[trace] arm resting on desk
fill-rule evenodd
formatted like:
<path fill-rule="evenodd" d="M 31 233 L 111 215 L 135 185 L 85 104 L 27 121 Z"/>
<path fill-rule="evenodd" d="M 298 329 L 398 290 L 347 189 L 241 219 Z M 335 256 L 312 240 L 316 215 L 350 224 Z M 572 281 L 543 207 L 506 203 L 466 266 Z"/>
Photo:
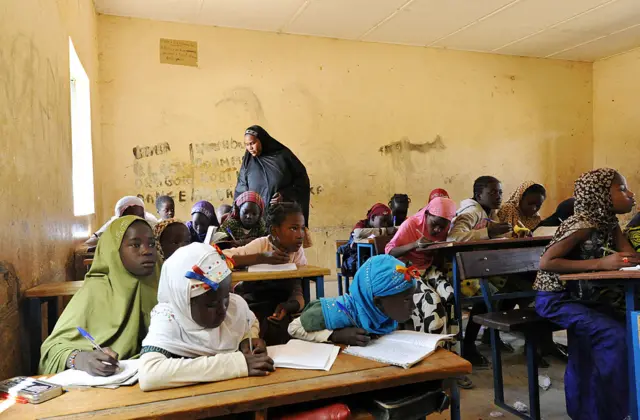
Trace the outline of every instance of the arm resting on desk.
<path fill-rule="evenodd" d="M 447 241 L 452 242 L 464 242 L 489 239 L 488 230 L 486 227 L 481 229 L 473 229 L 478 223 L 478 219 L 474 213 L 463 213 L 456 217 L 452 227 L 448 235 Z"/>
<path fill-rule="evenodd" d="M 329 338 L 334 331 L 325 329 L 319 331 L 307 332 L 302 325 L 300 316 L 292 321 L 289 325 L 288 330 L 289 335 L 295 338 L 307 341 L 319 342 L 323 343 L 325 342 L 329 342 Z"/>
<path fill-rule="evenodd" d="M 541 270 L 557 273 L 572 273 L 588 271 L 597 271 L 602 269 L 600 268 L 602 259 L 578 260 L 573 260 L 565 258 L 571 253 L 571 251 L 581 243 L 589 239 L 592 229 L 580 229 L 551 245 L 541 257 L 539 266 Z"/>
<path fill-rule="evenodd" d="M 220 354 L 213 356 L 203 356 L 192 359 L 184 358 L 168 358 L 163 354 L 155 352 L 150 352 L 141 355 L 141 365 L 139 373 L 139 381 L 141 390 L 150 391 L 194 384 L 200 382 L 213 382 L 248 376 L 248 370 L 244 354 L 237 352 Z"/>

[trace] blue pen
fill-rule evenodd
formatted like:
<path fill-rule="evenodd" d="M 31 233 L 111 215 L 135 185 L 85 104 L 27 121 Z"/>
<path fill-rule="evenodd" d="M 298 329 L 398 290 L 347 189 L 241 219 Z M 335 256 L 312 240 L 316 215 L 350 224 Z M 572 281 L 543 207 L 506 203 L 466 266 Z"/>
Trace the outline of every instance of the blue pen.
<path fill-rule="evenodd" d="M 236 240 L 234 236 L 229 228 L 226 228 L 227 233 L 230 235 L 233 240 L 233 241 L 237 241 Z"/>
<path fill-rule="evenodd" d="M 359 327 L 357 323 L 346 308 L 345 306 L 340 303 L 341 302 L 336 301 L 336 304 L 341 311 L 348 317 L 350 321 L 354 326 Z"/>
<path fill-rule="evenodd" d="M 82 336 L 86 339 L 98 350 L 108 355 L 95 340 L 87 331 L 80 327 L 77 327 L 77 329 Z M 119 366 L 119 363 L 115 365 Z"/>

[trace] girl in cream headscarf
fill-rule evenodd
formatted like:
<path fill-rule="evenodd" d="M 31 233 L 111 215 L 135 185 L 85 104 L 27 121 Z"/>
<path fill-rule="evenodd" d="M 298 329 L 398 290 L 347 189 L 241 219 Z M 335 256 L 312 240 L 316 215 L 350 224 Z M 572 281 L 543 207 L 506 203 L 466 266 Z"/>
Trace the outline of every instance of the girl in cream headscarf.
<path fill-rule="evenodd" d="M 140 386 L 143 391 L 148 391 L 187 385 L 199 382 L 211 382 L 247 376 L 263 376 L 274 370 L 273 361 L 267 356 L 265 342 L 257 338 L 259 334 L 259 324 L 245 301 L 237 295 L 230 293 L 231 281 L 231 260 L 226 258 L 215 248 L 207 244 L 193 243 L 177 250 L 172 257 L 166 260 L 162 268 L 158 294 L 158 304 L 152 311 L 149 332 L 142 344 L 141 368 L 139 376 Z M 252 340 L 253 354 L 249 341 Z"/>

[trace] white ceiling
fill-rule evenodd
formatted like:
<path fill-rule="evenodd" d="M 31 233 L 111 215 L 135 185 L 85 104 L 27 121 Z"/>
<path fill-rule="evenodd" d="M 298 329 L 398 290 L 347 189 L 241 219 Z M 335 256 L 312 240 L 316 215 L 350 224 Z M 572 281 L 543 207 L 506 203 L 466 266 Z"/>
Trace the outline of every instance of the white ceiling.
<path fill-rule="evenodd" d="M 266 31 L 376 42 L 401 44 L 515 55 L 586 61 L 594 61 L 640 47 L 640 0 L 94 0 L 99 13 L 114 15 Z"/>

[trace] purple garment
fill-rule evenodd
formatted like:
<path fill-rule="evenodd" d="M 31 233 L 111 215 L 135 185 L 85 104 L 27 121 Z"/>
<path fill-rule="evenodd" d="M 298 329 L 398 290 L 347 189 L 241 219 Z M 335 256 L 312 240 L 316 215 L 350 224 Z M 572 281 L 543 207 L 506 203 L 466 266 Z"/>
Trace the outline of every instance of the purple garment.
<path fill-rule="evenodd" d="M 593 305 L 588 306 L 573 299 L 568 292 L 538 292 L 535 304 L 536 313 L 567 330 L 569 359 L 565 374 L 565 395 L 568 415 L 574 420 L 623 420 L 629 413 L 628 364 L 625 326 Z"/>
<path fill-rule="evenodd" d="M 210 202 L 202 200 L 198 202 L 192 207 L 191 211 L 191 215 L 196 213 L 200 213 L 207 217 L 210 222 L 209 226 L 219 226 L 214 207 Z M 198 242 L 203 243 L 206 237 L 206 232 L 202 234 L 197 233 L 193 225 L 192 220 L 186 223 L 191 235 L 191 242 Z"/>

